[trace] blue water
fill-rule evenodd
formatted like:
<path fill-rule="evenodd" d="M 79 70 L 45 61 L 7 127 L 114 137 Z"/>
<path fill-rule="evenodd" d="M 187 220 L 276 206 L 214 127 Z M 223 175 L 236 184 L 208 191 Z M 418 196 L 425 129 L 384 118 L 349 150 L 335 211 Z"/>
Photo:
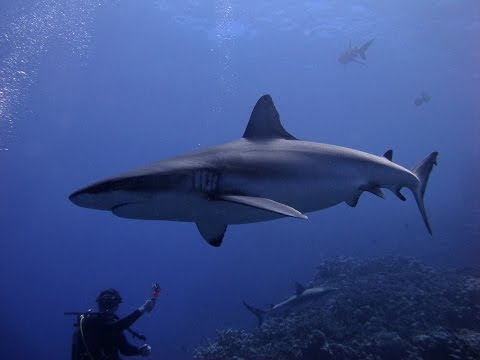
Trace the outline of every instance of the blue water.
<path fill-rule="evenodd" d="M 479 172 L 480 70 L 480 7 L 477 1 L 341 1 L 265 2 L 245 1 L 112 1 L 74 0 L 2 1 L 0 5 L 0 287 L 0 359 L 65 359 L 69 356 L 73 319 L 63 315 L 63 311 L 83 311 L 94 306 L 98 291 L 115 286 L 125 298 L 119 313 L 124 315 L 146 301 L 152 281 L 158 281 L 163 289 L 153 314 L 140 319 L 134 327 L 146 335 L 153 349 L 152 359 L 190 359 L 189 351 L 224 327 L 253 328 L 256 323 L 241 305 L 242 298 L 261 304 L 277 302 L 291 293 L 294 281 L 309 282 L 320 259 L 338 255 L 362 257 L 390 254 L 414 256 L 430 264 L 442 266 L 477 266 L 480 252 Z M 389 192 L 385 201 L 366 193 L 355 209 L 342 204 L 309 215 L 309 221 L 291 219 L 229 227 L 222 247 L 213 249 L 202 240 L 194 224 L 120 219 L 109 213 L 75 207 L 67 198 L 72 191 L 102 178 L 181 153 L 240 138 L 257 98 L 271 93 L 286 129 L 300 139 L 336 144 L 378 154 L 393 148 L 395 162 L 409 169 L 432 151 L 439 151 L 438 166 L 432 172 L 425 200 L 434 235 L 428 235 L 411 194 L 405 191 L 408 201 L 402 202 Z M 364 65 L 356 63 L 341 65 L 337 59 L 350 43 L 357 46 L 375 37 Z M 433 99 L 418 108 L 412 102 L 425 89 Z"/>

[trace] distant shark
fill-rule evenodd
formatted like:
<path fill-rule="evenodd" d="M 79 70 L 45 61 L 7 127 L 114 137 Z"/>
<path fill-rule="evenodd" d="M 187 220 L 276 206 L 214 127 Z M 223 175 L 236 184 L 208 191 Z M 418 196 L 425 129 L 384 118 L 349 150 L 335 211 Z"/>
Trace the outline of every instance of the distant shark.
<path fill-rule="evenodd" d="M 428 231 L 432 233 L 424 207 L 423 198 L 429 176 L 438 155 L 435 151 L 410 171 L 394 163 L 391 150 L 380 156 L 338 146 L 297 140 L 283 128 L 278 113 L 270 96 L 265 94 L 257 102 L 241 139 L 158 162 L 148 166 L 106 179 L 76 191 L 70 195 L 70 200 L 78 206 L 109 211 L 120 217 L 136 219 L 195 222 L 203 238 L 212 246 L 220 246 L 228 225 L 258 222 L 287 217 L 307 219 L 306 213 L 330 207 L 342 202 L 355 207 L 362 193 L 366 191 L 383 198 L 382 188 L 391 189 L 402 201 L 406 198 L 399 192 L 402 187 L 408 187 L 413 193 Z"/>
<path fill-rule="evenodd" d="M 244 306 L 257 317 L 258 321 L 258 326 L 261 326 L 264 320 L 265 316 L 270 314 L 277 313 L 284 311 L 289 311 L 294 307 L 309 301 L 322 298 L 326 295 L 334 291 L 338 290 L 337 288 L 327 287 L 318 287 L 306 288 L 300 284 L 296 283 L 296 293 L 292 296 L 282 302 L 271 306 L 268 310 L 264 310 L 256 308 L 250 305 L 243 301 Z"/>
<path fill-rule="evenodd" d="M 351 42 L 349 43 L 349 47 L 338 59 L 340 63 L 345 64 L 352 62 L 356 62 L 364 65 L 366 64 L 362 62 L 357 58 L 359 57 L 364 60 L 366 60 L 366 51 L 370 46 L 374 40 L 375 39 L 372 39 L 359 47 L 353 47 L 351 46 Z"/>

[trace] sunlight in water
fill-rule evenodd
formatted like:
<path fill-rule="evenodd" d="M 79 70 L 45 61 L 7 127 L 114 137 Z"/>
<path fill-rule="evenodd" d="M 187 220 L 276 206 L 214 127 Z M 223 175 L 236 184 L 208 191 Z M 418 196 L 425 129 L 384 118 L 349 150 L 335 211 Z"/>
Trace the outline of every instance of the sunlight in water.
<path fill-rule="evenodd" d="M 235 73 L 232 67 L 232 50 L 235 46 L 235 37 L 233 13 L 232 5 L 230 0 L 218 0 L 215 5 L 215 11 L 216 25 L 214 31 L 214 42 L 215 46 L 211 50 L 215 56 L 219 73 L 218 78 L 220 93 L 217 103 L 213 110 L 216 112 L 221 112 L 225 97 L 230 97 L 234 96 L 236 90 Z"/>
<path fill-rule="evenodd" d="M 18 4 L 4 12 L 0 26 L 0 150 L 8 150 L 9 145 L 15 140 L 15 125 L 21 118 L 29 115 L 25 106 L 29 90 L 36 80 L 40 58 L 54 47 L 60 47 L 78 56 L 86 57 L 90 39 L 89 29 L 95 10 L 104 4 L 105 0 L 72 0 L 68 1 L 52 0 L 40 0 L 30 5 Z"/>

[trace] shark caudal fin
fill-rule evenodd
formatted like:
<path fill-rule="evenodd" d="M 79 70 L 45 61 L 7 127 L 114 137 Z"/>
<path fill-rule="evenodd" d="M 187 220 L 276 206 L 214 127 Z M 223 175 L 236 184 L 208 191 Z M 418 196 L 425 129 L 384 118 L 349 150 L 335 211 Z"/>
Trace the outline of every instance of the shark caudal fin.
<path fill-rule="evenodd" d="M 260 309 L 254 308 L 256 307 L 251 306 L 244 301 L 243 302 L 244 306 L 257 317 L 258 321 L 258 327 L 260 327 L 262 325 L 266 311 Z"/>
<path fill-rule="evenodd" d="M 366 43 L 359 48 L 358 51 L 359 54 L 363 60 L 366 60 L 366 51 L 370 46 L 374 40 L 375 39 L 372 39 Z"/>
<path fill-rule="evenodd" d="M 425 224 L 430 234 L 432 234 L 431 226 L 430 226 L 424 205 L 424 195 L 430 174 L 434 165 L 437 165 L 437 160 L 438 152 L 433 152 L 411 170 L 419 178 L 419 182 L 416 188 L 412 189 L 416 201 L 420 211 Z"/>

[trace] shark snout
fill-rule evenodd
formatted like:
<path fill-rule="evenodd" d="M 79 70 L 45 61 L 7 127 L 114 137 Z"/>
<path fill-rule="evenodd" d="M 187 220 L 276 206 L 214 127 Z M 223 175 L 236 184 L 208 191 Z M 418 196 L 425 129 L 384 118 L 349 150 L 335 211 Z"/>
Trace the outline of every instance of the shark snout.
<path fill-rule="evenodd" d="M 111 192 L 106 190 L 102 188 L 104 184 L 100 184 L 98 185 L 94 185 L 83 188 L 74 192 L 69 196 L 69 200 L 76 205 L 81 207 L 94 209 L 105 210 L 110 210 L 114 206 L 118 204 L 113 197 Z"/>
<path fill-rule="evenodd" d="M 92 195 L 92 193 L 88 191 L 88 188 L 84 189 L 82 189 L 74 192 L 69 196 L 69 200 L 76 205 L 81 207 L 90 208 L 98 208 L 98 204 L 96 204 L 96 197 Z"/>

